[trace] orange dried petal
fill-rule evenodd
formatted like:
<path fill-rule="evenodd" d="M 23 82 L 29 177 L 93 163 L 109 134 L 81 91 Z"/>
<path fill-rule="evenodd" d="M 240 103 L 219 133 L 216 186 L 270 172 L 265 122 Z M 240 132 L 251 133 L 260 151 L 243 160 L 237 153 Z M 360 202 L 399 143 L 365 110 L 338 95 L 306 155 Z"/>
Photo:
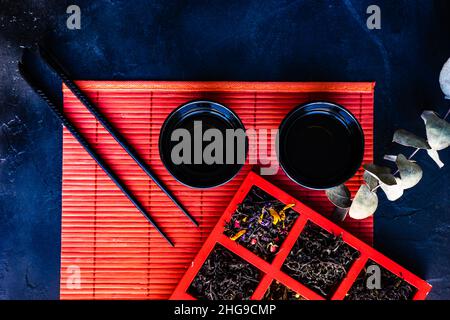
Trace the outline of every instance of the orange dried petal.
<path fill-rule="evenodd" d="M 280 216 L 276 210 L 272 208 L 270 208 L 269 211 L 270 214 L 273 218 L 273 224 L 275 225 L 281 220 Z"/>
<path fill-rule="evenodd" d="M 246 231 L 244 228 L 243 230 L 241 230 L 231 237 L 229 238 L 233 241 L 237 240 L 238 239 L 247 232 Z"/>
<path fill-rule="evenodd" d="M 285 220 L 285 212 L 286 210 L 291 208 L 295 206 L 295 204 L 289 204 L 287 205 L 281 210 L 279 214 L 281 218 L 281 220 Z"/>

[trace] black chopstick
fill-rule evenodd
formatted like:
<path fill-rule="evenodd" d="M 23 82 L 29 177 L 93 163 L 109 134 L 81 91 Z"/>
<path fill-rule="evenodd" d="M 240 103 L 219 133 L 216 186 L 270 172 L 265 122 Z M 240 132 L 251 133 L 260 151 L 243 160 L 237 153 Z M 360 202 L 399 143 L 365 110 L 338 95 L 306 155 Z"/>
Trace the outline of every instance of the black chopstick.
<path fill-rule="evenodd" d="M 68 74 L 53 55 L 45 48 L 39 45 L 39 51 L 41 56 L 45 62 L 58 76 L 71 91 L 90 112 L 102 125 L 114 138 L 142 169 L 158 186 L 178 207 L 184 214 L 187 217 L 198 227 L 199 225 L 197 222 L 171 192 L 167 188 L 161 180 L 155 175 L 151 169 L 126 140 L 100 112 L 96 106 L 92 102 L 79 88 L 70 78 Z"/>
<path fill-rule="evenodd" d="M 133 204 L 146 218 L 172 247 L 174 244 L 162 230 L 158 226 L 143 206 L 128 189 L 126 186 L 114 172 L 106 163 L 95 151 L 88 142 L 64 114 L 61 107 L 58 107 L 43 90 L 38 83 L 25 68 L 21 61 L 19 64 L 19 71 L 24 79 L 37 94 L 46 102 L 48 106 L 59 119 L 61 123 L 65 126 L 84 148 L 119 188 L 128 198 Z"/>

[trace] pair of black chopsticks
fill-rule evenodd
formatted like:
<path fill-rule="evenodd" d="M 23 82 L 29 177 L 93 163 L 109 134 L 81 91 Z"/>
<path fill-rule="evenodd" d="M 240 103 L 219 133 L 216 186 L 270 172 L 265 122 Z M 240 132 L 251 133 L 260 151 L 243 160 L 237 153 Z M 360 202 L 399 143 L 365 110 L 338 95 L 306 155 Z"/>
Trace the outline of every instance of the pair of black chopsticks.
<path fill-rule="evenodd" d="M 154 174 L 150 168 L 137 153 L 134 149 L 100 112 L 90 100 L 70 78 L 68 74 L 51 53 L 43 47 L 39 46 L 39 53 L 44 62 L 55 72 L 62 81 L 112 136 L 143 170 L 180 209 L 197 227 L 199 226 L 195 219 L 191 216 L 181 203 L 176 199 L 159 178 Z M 144 207 L 100 156 L 65 115 L 61 106 L 57 106 L 45 92 L 39 81 L 33 77 L 25 67 L 23 63 L 19 61 L 19 71 L 23 77 L 37 94 L 44 100 L 60 121 L 71 133 L 105 172 L 134 205 L 166 240 L 172 247 L 174 244 L 162 230 L 158 226 Z"/>

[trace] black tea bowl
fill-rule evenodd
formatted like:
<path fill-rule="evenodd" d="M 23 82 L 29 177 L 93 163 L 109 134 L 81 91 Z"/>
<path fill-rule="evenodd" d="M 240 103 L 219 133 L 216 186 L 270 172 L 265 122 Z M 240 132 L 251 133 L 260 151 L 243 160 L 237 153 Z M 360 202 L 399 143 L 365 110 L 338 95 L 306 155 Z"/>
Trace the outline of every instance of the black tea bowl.
<path fill-rule="evenodd" d="M 303 187 L 320 190 L 327 189 L 343 184 L 355 174 L 361 165 L 364 154 L 364 136 L 363 131 L 359 123 L 353 115 L 343 107 L 330 102 L 311 102 L 297 107 L 286 116 L 279 127 L 279 142 L 278 157 L 281 167 L 288 177 Z"/>
<path fill-rule="evenodd" d="M 159 144 L 160 157 L 164 165 L 171 175 L 179 182 L 190 187 L 203 189 L 217 187 L 231 180 L 240 171 L 244 164 L 248 148 L 248 141 L 246 135 L 243 141 L 244 148 L 238 148 L 239 143 L 235 142 L 231 150 L 226 138 L 228 129 L 241 130 L 245 135 L 245 129 L 241 121 L 233 111 L 220 103 L 209 101 L 192 101 L 177 108 L 167 117 L 160 131 Z M 203 134 L 209 129 L 217 129 L 223 137 L 223 148 L 216 148 L 223 161 L 211 163 L 203 159 L 203 151 L 217 138 L 208 138 L 204 140 Z M 179 160 L 175 161 L 172 152 L 179 149 L 182 138 L 174 138 L 174 133 L 178 128 L 189 133 L 191 140 L 191 145 L 189 149 L 185 148 L 180 154 L 184 156 L 185 151 L 190 162 L 184 161 L 180 164 Z M 232 149 L 234 161 L 227 161 L 227 155 Z M 238 161 L 238 152 L 242 152 L 241 157 L 244 161 Z M 201 122 L 201 135 L 199 128 Z M 216 155 L 216 151 L 211 154 Z"/>

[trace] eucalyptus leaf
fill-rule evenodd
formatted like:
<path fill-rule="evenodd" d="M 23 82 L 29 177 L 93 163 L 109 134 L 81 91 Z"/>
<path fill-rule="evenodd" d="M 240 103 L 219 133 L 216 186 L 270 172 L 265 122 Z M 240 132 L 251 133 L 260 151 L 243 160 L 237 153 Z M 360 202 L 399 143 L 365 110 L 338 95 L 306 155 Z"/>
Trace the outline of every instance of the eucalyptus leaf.
<path fill-rule="evenodd" d="M 417 148 L 422 149 L 431 149 L 430 145 L 428 143 L 425 139 L 418 136 L 408 131 L 403 129 L 398 129 L 394 134 L 393 138 L 393 142 L 397 143 L 404 146 Z"/>
<path fill-rule="evenodd" d="M 395 162 L 396 162 L 397 158 L 397 155 L 385 155 L 384 158 L 386 161 Z M 407 159 L 410 161 L 414 163 L 416 163 L 416 161 L 411 159 Z"/>
<path fill-rule="evenodd" d="M 331 216 L 331 219 L 336 222 L 340 222 L 344 221 L 349 211 L 349 208 L 343 208 L 335 207 L 335 208 Z"/>
<path fill-rule="evenodd" d="M 400 183 L 404 189 L 408 189 L 413 187 L 422 179 L 423 173 L 422 169 L 418 164 L 411 161 L 406 158 L 403 154 L 398 154 L 396 162 L 401 178 Z"/>
<path fill-rule="evenodd" d="M 370 189 L 370 190 L 374 191 L 373 190 L 378 187 L 379 183 L 377 179 L 370 174 L 369 172 L 365 171 L 363 175 L 363 178 L 366 183 Z"/>
<path fill-rule="evenodd" d="M 367 164 L 363 166 L 366 171 L 381 182 L 387 185 L 396 185 L 397 183 L 394 176 L 392 174 L 390 168 L 376 165 L 374 164 Z"/>
<path fill-rule="evenodd" d="M 359 220 L 364 219 L 372 215 L 376 210 L 378 206 L 378 198 L 376 193 L 372 192 L 366 184 L 363 184 L 359 189 L 353 201 L 349 211 L 349 216 L 354 219 L 358 219 Z"/>
<path fill-rule="evenodd" d="M 326 194 L 328 198 L 336 207 L 343 208 L 349 208 L 351 205 L 351 194 L 347 187 L 343 184 L 336 187 L 329 189 L 326 190 Z"/>
<path fill-rule="evenodd" d="M 441 160 L 437 151 L 435 150 L 427 150 L 428 155 L 434 160 L 439 167 L 440 168 L 444 167 L 444 163 Z"/>
<path fill-rule="evenodd" d="M 396 162 L 397 158 L 397 156 L 393 155 L 385 155 L 384 158 L 385 160 L 393 162 Z"/>
<path fill-rule="evenodd" d="M 439 82 L 440 82 L 441 90 L 442 90 L 444 94 L 446 99 L 450 99 L 450 58 L 444 65 L 440 73 Z"/>
<path fill-rule="evenodd" d="M 436 113 L 432 111 L 424 111 L 421 116 L 425 123 L 428 142 L 432 149 L 439 151 L 444 149 L 450 146 L 450 123 L 438 117 Z"/>
<path fill-rule="evenodd" d="M 395 201 L 399 199 L 403 195 L 404 189 L 402 186 L 401 179 L 396 177 L 397 183 L 398 184 L 390 186 L 382 183 L 380 185 L 381 189 L 383 190 L 387 197 L 389 201 Z"/>

